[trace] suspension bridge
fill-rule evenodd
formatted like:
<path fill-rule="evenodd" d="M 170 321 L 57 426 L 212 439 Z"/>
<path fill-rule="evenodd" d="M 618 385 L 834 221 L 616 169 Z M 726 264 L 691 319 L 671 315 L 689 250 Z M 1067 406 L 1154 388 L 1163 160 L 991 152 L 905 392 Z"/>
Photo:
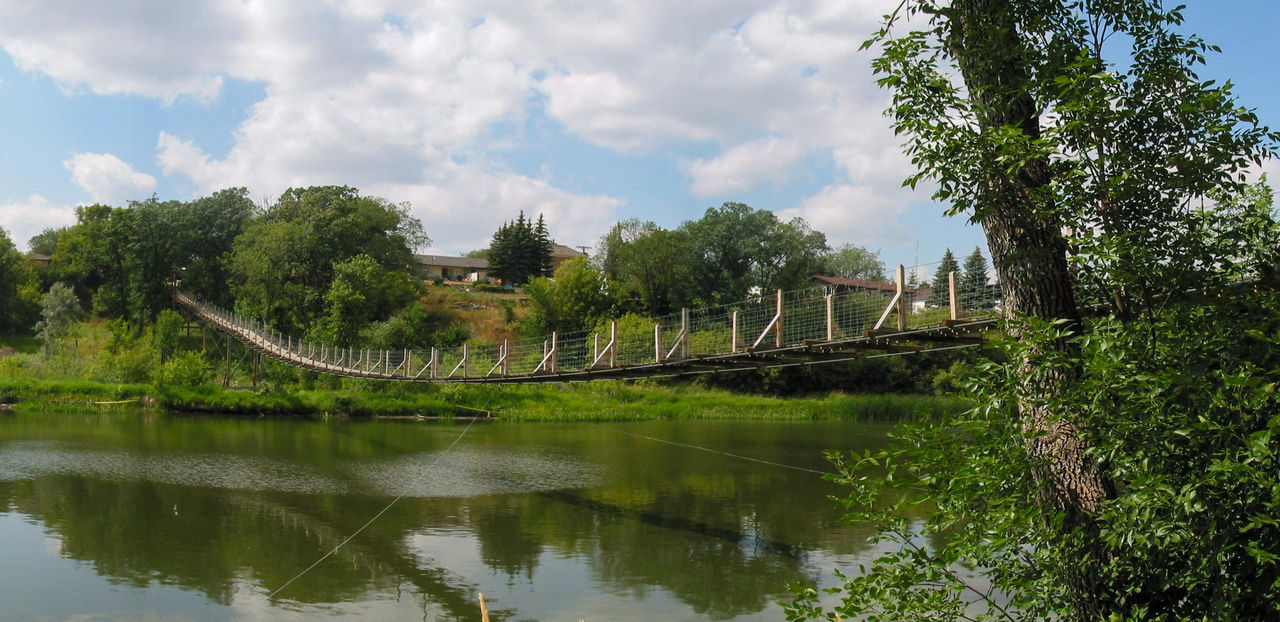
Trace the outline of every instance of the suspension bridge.
<path fill-rule="evenodd" d="M 933 288 L 909 287 L 904 266 L 898 266 L 894 283 L 828 278 L 820 286 L 759 296 L 733 304 L 682 310 L 670 315 L 639 321 L 634 317 L 608 322 L 606 330 L 553 333 L 542 338 L 509 339 L 493 344 L 466 344 L 453 348 L 379 350 L 294 338 L 255 320 L 203 302 L 174 286 L 174 301 L 204 323 L 248 347 L 258 355 L 320 373 L 348 377 L 409 382 L 490 383 L 546 383 L 688 375 L 770 367 L 805 365 L 980 346 L 981 332 L 991 328 L 999 318 L 999 287 L 991 282 L 959 287 L 954 273 Z M 230 379 L 230 350 L 228 341 L 227 375 Z"/>

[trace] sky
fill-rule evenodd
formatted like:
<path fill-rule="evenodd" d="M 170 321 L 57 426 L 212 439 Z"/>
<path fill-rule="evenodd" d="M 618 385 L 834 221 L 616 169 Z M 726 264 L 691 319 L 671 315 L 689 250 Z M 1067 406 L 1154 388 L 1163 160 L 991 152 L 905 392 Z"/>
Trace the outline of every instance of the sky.
<path fill-rule="evenodd" d="M 104 2 L 0 0 L 0 223 L 21 250 L 41 229 L 73 223 L 75 206 L 97 202 L 120 206 L 147 197 L 187 200 L 229 187 L 244 187 L 264 206 L 289 187 L 339 184 L 409 206 L 434 242 L 422 252 L 450 254 L 486 247 L 495 228 L 520 213 L 544 215 L 558 243 L 592 248 L 615 221 L 637 217 L 671 229 L 728 200 L 771 210 L 784 219 L 802 217 L 834 246 L 849 243 L 877 250 L 887 265 L 933 262 L 949 247 L 962 255 L 985 245 L 981 231 L 930 200 L 928 190 L 900 186 L 912 169 L 883 115 L 887 94 L 876 87 L 862 43 L 897 0 L 612 0 L 427 2 L 423 0 L 169 0 Z M 1233 80 L 1241 104 L 1256 109 L 1263 123 L 1280 128 L 1280 3 L 1273 0 L 1188 0 L 1186 27 L 1223 48 L 1200 72 L 1203 77 Z"/>

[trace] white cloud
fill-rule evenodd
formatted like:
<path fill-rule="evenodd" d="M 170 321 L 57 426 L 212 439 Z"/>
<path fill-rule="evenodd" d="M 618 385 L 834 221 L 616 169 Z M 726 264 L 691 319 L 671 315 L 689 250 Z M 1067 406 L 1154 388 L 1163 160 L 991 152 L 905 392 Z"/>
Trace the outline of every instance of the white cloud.
<path fill-rule="evenodd" d="M 692 178 L 691 190 L 695 195 L 705 197 L 747 190 L 761 183 L 778 182 L 785 180 L 791 167 L 804 155 L 802 147 L 794 141 L 782 140 L 775 137 L 769 137 L 740 145 L 715 158 L 695 160 L 688 165 L 688 171 Z"/>
<path fill-rule="evenodd" d="M 30 239 L 47 228 L 55 228 L 75 223 L 75 207 L 51 204 L 44 196 L 32 194 L 27 199 L 0 204 L 0 227 L 4 228 L 17 247 L 25 250 Z"/>
<path fill-rule="evenodd" d="M 258 0 L 180 3 L 146 0 L 120 5 L 0 0 L 0 44 L 24 70 L 44 72 L 71 91 L 136 94 L 168 101 L 185 96 L 212 101 L 228 79 L 261 84 L 266 94 L 236 130 L 230 151 L 216 154 L 178 131 L 159 133 L 156 158 L 164 175 L 188 177 L 201 191 L 246 185 L 255 196 L 270 196 L 296 184 L 342 183 L 413 205 L 438 243 L 464 248 L 484 245 L 475 232 L 525 211 L 546 211 L 566 242 L 593 243 L 623 204 L 617 198 L 578 192 L 508 171 L 500 159 L 504 150 L 532 139 L 519 134 L 528 114 L 543 113 L 581 140 L 621 152 L 645 152 L 668 144 L 722 146 L 718 152 L 688 165 L 692 193 L 702 196 L 747 190 L 757 182 L 784 183 L 805 155 L 832 157 L 841 178 L 794 210 L 820 228 L 827 222 L 843 227 L 852 217 L 824 207 L 856 191 L 864 203 L 892 205 L 906 171 L 895 139 L 880 114 L 884 101 L 868 70 L 868 57 L 855 50 L 895 0 L 706 0 L 606 1 L 566 5 L 488 0 L 468 2 Z M 75 179 L 97 198 L 154 188 L 154 180 L 123 164 Z M 494 135 L 497 125 L 516 131 Z"/>
<path fill-rule="evenodd" d="M 552 237 L 560 243 L 571 246 L 583 245 L 594 246 L 598 238 L 617 218 L 623 201 L 606 195 L 585 195 L 568 192 L 543 181 L 508 173 L 492 173 L 475 166 L 447 165 L 433 172 L 434 182 L 425 184 L 374 186 L 368 191 L 398 201 L 408 201 L 413 207 L 413 213 L 422 220 L 433 243 L 433 252 L 463 252 L 488 246 L 491 234 L 505 221 L 514 220 L 521 210 L 531 219 L 543 214 L 548 224 Z"/>
<path fill-rule="evenodd" d="M 72 172 L 72 181 L 89 193 L 93 202 L 111 205 L 122 205 L 125 201 L 142 199 L 156 187 L 156 179 L 150 175 L 134 171 L 128 164 L 111 154 L 81 153 L 64 162 L 64 166 Z"/>
<path fill-rule="evenodd" d="M 785 219 L 801 217 L 816 229 L 826 233 L 830 244 L 834 245 L 849 242 L 865 246 L 876 247 L 901 241 L 910 237 L 898 220 L 905 213 L 906 205 L 900 200 L 886 199 L 867 186 L 841 184 L 829 186 L 801 203 L 798 207 L 782 210 L 778 215 Z"/>

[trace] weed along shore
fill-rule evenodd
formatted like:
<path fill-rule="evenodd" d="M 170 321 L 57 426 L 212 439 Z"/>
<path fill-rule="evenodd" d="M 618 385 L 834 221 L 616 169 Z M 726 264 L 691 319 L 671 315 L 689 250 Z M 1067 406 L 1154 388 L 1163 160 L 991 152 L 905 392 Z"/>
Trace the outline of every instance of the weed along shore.
<path fill-rule="evenodd" d="M 965 407 L 962 399 L 917 395 L 853 395 L 838 393 L 807 397 L 779 397 L 748 395 L 690 385 L 662 385 L 646 382 L 607 382 L 546 386 L 444 386 L 410 387 L 398 384 L 361 381 L 355 386 L 334 388 L 254 390 L 225 388 L 218 386 L 180 387 L 21 378 L 0 378 L 0 402 L 18 411 L 57 411 L 114 408 L 141 408 L 172 413 L 202 413 L 235 416 L 320 416 L 434 418 L 486 418 L 510 422 L 570 422 L 672 420 L 833 420 L 889 422 L 927 420 Z"/>

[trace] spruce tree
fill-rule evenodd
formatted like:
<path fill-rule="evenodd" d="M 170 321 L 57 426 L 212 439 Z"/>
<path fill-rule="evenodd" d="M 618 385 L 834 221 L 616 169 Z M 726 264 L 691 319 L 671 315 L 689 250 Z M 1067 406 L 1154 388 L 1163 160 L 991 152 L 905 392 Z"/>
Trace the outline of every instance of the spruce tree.
<path fill-rule="evenodd" d="M 988 264 L 979 247 L 975 247 L 974 251 L 965 260 L 962 273 L 957 280 L 960 305 L 965 309 L 989 309 L 994 306 L 995 298 L 995 290 L 989 285 L 988 276 Z"/>
<path fill-rule="evenodd" d="M 932 290 L 926 301 L 926 305 L 934 307 L 943 306 L 949 306 L 949 274 L 954 271 L 958 271 L 959 267 L 951 250 L 947 248 L 943 257 L 939 264 L 932 280 Z"/>
<path fill-rule="evenodd" d="M 488 253 L 490 274 L 508 284 L 524 284 L 534 277 L 551 274 L 551 250 L 552 246 L 543 217 L 540 215 L 536 225 L 521 212 L 516 221 L 504 223 L 494 234 Z"/>

